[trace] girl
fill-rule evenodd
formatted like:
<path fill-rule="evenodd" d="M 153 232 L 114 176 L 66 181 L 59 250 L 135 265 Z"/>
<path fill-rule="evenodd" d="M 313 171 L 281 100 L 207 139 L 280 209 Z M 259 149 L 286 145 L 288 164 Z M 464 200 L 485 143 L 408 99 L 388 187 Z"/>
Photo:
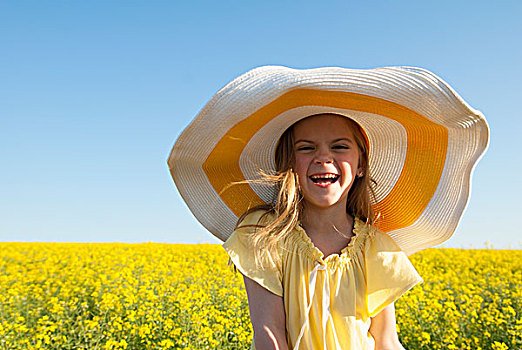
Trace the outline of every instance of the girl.
<path fill-rule="evenodd" d="M 260 67 L 239 77 L 218 92 L 176 142 L 169 163 L 174 180 L 194 214 L 213 234 L 226 241 L 224 246 L 235 266 L 244 276 L 254 334 L 253 349 L 402 349 L 396 333 L 393 302 L 421 280 L 405 254 L 443 242 L 452 234 L 468 199 L 471 169 L 487 146 L 488 134 L 487 124 L 480 113 L 471 109 L 441 80 L 427 71 L 411 68 L 386 68 L 363 71 L 331 68 L 298 71 L 282 67 Z"/>
<path fill-rule="evenodd" d="M 370 204 L 370 181 L 367 148 L 363 134 L 355 123 L 344 117 L 332 114 L 320 114 L 303 119 L 295 124 L 283 134 L 275 152 L 279 195 L 279 201 L 269 208 L 255 208 L 247 213 L 224 246 L 236 266 L 244 274 L 254 332 L 254 342 L 257 349 L 286 349 L 290 348 L 317 349 L 373 349 L 373 338 L 377 349 L 402 349 L 396 333 L 394 309 L 391 303 L 403 293 L 421 280 L 405 256 L 391 240 L 365 222 L 373 223 L 374 216 Z M 367 294 L 374 279 L 383 284 L 377 295 Z M 254 251 L 256 265 L 250 262 L 250 251 Z M 392 269 L 394 274 L 386 275 Z"/>

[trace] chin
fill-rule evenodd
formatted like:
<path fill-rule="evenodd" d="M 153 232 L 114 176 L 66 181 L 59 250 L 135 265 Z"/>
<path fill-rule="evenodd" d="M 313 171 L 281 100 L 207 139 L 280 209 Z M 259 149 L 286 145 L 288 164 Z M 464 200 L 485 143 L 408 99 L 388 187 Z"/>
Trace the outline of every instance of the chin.
<path fill-rule="evenodd" d="M 340 200 L 322 200 L 320 201 L 305 201 L 306 204 L 312 207 L 315 207 L 321 209 L 326 209 L 331 208 L 337 205 L 341 205 Z"/>

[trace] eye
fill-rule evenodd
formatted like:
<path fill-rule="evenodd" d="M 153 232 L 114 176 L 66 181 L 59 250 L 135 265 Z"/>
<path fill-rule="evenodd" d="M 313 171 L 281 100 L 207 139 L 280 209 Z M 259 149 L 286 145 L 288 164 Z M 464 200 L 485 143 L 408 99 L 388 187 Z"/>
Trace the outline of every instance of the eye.
<path fill-rule="evenodd" d="M 315 149 L 311 146 L 299 146 L 301 147 L 297 147 L 297 151 L 309 151 Z"/>
<path fill-rule="evenodd" d="M 338 150 L 348 150 L 350 147 L 347 145 L 341 144 L 337 144 L 339 145 L 335 145 L 331 148 Z"/>

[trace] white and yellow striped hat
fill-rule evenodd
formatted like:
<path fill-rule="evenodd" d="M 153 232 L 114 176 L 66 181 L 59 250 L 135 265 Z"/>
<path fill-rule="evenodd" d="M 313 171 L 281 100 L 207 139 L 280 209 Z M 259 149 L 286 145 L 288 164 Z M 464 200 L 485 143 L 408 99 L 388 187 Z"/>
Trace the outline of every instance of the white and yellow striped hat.
<path fill-rule="evenodd" d="M 367 134 L 370 150 L 369 159 L 371 175 L 376 182 L 376 206 L 381 214 L 379 228 L 390 235 L 407 254 L 440 244 L 450 238 L 454 232 L 469 200 L 472 171 L 488 145 L 489 133 L 487 122 L 480 112 L 470 107 L 449 85 L 427 70 L 410 67 L 390 67 L 362 70 L 331 67 L 301 70 L 278 66 L 265 66 L 251 70 L 235 79 L 216 93 L 178 138 L 168 159 L 171 174 L 181 195 L 196 218 L 213 234 L 224 241 L 232 232 L 239 216 L 254 205 L 272 202 L 274 195 L 274 187 L 254 183 L 229 186 L 234 182 L 259 178 L 259 169 L 269 174 L 274 168 L 274 154 L 277 141 L 285 130 L 294 123 L 308 116 L 323 113 L 333 113 L 345 116 L 357 122 Z"/>

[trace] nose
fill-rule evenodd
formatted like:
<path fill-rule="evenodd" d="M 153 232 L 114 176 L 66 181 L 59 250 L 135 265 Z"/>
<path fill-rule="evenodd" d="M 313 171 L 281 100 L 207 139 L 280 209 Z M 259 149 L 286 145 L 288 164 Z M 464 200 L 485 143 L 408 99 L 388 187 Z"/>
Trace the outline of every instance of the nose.
<path fill-rule="evenodd" d="M 317 164 L 328 164 L 333 162 L 332 154 L 331 153 L 329 148 L 327 147 L 319 147 L 316 152 L 314 162 Z"/>

